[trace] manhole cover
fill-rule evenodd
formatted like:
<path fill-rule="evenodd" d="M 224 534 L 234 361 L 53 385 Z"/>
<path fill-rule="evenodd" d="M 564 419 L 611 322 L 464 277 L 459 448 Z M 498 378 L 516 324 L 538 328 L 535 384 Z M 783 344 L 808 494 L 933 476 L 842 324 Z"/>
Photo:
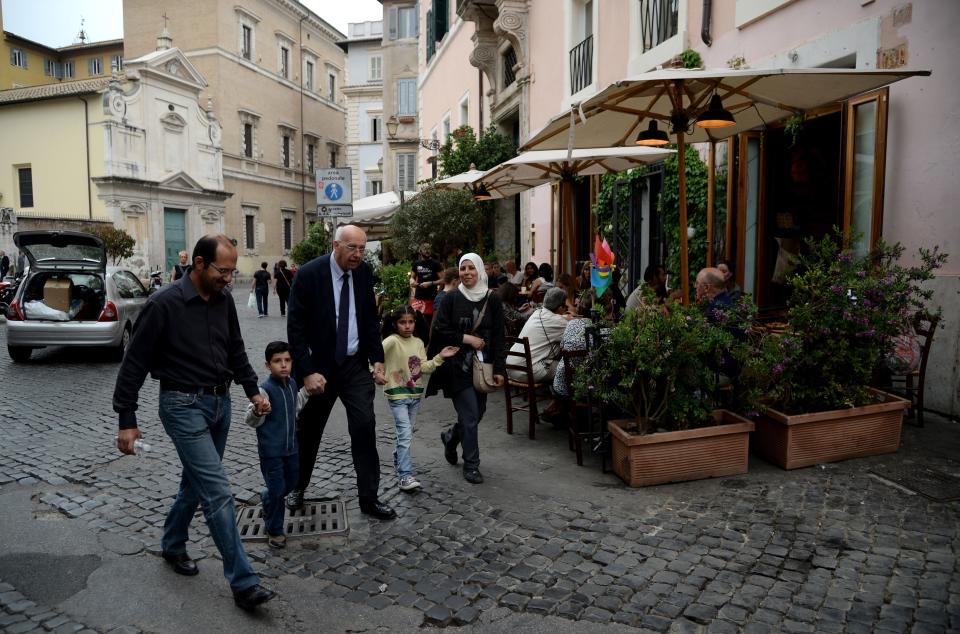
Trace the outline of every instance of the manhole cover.
<path fill-rule="evenodd" d="M 316 535 L 341 535 L 349 531 L 343 502 L 338 498 L 330 499 L 306 499 L 302 509 L 292 512 L 285 508 L 284 523 L 287 536 Z M 237 514 L 237 525 L 242 540 L 266 540 L 267 536 L 264 525 L 262 505 L 240 507 Z"/>
<path fill-rule="evenodd" d="M 960 500 L 960 478 L 936 470 L 925 466 L 900 466 L 875 467 L 870 472 L 884 479 L 888 480 L 922 495 L 934 501 L 945 502 Z"/>

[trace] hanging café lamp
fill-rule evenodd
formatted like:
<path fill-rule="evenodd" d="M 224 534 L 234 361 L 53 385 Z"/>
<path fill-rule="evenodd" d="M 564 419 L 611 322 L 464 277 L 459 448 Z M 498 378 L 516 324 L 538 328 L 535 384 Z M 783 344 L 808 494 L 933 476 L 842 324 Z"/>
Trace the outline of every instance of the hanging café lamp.
<path fill-rule="evenodd" d="M 492 200 L 493 196 L 489 192 L 484 184 L 481 183 L 475 190 L 472 198 L 476 201 Z"/>
<path fill-rule="evenodd" d="M 636 145 L 647 146 L 661 146 L 669 143 L 669 138 L 666 132 L 659 130 L 657 120 L 651 120 L 647 129 L 640 132 L 635 142 Z"/>
<path fill-rule="evenodd" d="M 708 108 L 696 118 L 696 125 L 703 128 L 717 128 L 735 125 L 735 120 L 733 116 L 730 112 L 723 108 L 722 100 L 718 94 L 714 93 L 710 100 Z"/>

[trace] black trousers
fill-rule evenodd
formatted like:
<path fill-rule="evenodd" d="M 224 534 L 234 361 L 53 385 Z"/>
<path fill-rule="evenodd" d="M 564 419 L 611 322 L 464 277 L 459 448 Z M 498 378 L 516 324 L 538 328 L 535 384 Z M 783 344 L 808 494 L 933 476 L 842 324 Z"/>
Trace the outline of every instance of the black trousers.
<path fill-rule="evenodd" d="M 276 291 L 279 299 L 280 311 L 280 315 L 285 315 L 286 311 L 286 307 L 290 291 L 289 287 L 285 287 L 277 286 Z"/>
<path fill-rule="evenodd" d="M 339 398 L 346 410 L 352 457 L 357 477 L 357 486 L 359 499 L 372 501 L 377 498 L 380 478 L 380 463 L 377 449 L 373 403 L 375 392 L 375 385 L 365 360 L 356 356 L 348 358 L 328 376 L 324 393 L 313 395 L 301 411 L 298 421 L 299 461 L 298 490 L 306 490 L 310 484 L 323 432 L 335 401 Z"/>

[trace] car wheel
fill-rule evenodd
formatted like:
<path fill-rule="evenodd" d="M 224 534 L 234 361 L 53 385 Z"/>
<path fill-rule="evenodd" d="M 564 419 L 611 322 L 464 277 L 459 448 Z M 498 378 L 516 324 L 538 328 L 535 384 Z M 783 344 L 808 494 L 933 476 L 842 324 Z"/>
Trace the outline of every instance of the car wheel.
<path fill-rule="evenodd" d="M 115 350 L 115 355 L 118 360 L 122 360 L 126 350 L 130 342 L 132 330 L 131 326 L 128 323 L 124 328 L 119 345 Z"/>
<path fill-rule="evenodd" d="M 30 359 L 32 352 L 32 348 L 28 347 L 14 346 L 8 346 L 8 353 L 11 359 L 15 362 L 25 362 Z"/>

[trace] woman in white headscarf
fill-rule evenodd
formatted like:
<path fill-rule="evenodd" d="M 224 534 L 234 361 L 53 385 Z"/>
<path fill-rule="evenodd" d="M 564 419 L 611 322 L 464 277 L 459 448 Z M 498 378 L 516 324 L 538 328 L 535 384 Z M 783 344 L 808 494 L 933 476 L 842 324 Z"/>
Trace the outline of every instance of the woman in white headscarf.
<path fill-rule="evenodd" d="M 468 253 L 459 259 L 460 287 L 445 299 L 434 319 L 434 329 L 428 357 L 448 345 L 459 346 L 460 352 L 446 362 L 431 376 L 426 393 L 428 397 L 443 390 L 444 396 L 451 399 L 458 416 L 457 423 L 440 434 L 447 461 L 455 466 L 458 461 L 457 446 L 462 445 L 463 475 L 467 481 L 476 484 L 484 482 L 479 467 L 478 425 L 486 409 L 486 395 L 473 389 L 472 366 L 475 353 L 481 356 L 483 361 L 493 364 L 495 384 L 503 385 L 506 373 L 505 360 L 503 313 L 499 296 L 489 291 L 483 261 L 476 253 Z"/>

